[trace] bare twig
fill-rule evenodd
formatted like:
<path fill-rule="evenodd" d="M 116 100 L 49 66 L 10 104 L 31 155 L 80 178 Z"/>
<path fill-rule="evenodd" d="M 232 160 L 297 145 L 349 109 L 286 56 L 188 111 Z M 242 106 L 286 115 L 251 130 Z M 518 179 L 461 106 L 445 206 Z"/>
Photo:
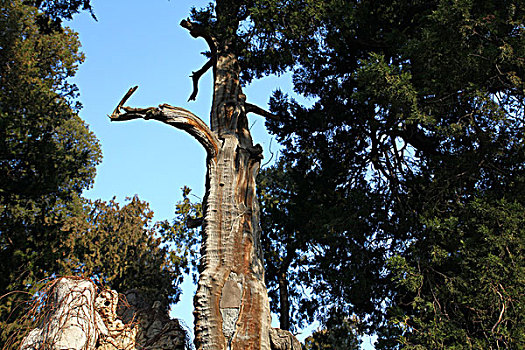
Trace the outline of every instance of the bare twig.
<path fill-rule="evenodd" d="M 506 309 L 505 301 L 502 295 L 497 289 L 498 288 L 494 288 L 494 290 L 498 295 L 500 298 L 502 302 L 502 307 L 500 312 L 499 317 L 497 321 L 493 326 L 491 330 L 491 333 L 493 333 L 497 327 L 501 322 Z"/>
<path fill-rule="evenodd" d="M 261 168 L 263 168 L 271 162 L 274 157 L 274 154 L 272 150 L 272 144 L 273 138 L 271 138 L 270 141 L 269 148 L 269 152 L 271 155 L 270 159 L 261 166 Z"/>
<path fill-rule="evenodd" d="M 193 72 L 191 76 L 193 84 L 193 90 L 191 95 L 188 100 L 189 101 L 193 101 L 195 100 L 198 93 L 198 84 L 201 77 L 204 73 L 205 73 L 213 66 L 214 60 L 213 58 L 210 58 L 202 68 L 197 71 Z"/>
<path fill-rule="evenodd" d="M 245 103 L 246 111 L 246 113 L 253 113 L 264 117 L 270 119 L 276 120 L 280 120 L 279 116 L 269 112 L 265 110 L 258 106 L 254 105 L 250 103 Z"/>

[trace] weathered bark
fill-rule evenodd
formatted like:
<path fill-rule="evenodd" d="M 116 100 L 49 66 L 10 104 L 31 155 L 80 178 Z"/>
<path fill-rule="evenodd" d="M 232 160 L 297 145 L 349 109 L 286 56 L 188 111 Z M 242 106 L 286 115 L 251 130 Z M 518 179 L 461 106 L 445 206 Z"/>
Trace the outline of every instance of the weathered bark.
<path fill-rule="evenodd" d="M 215 88 L 211 119 L 212 129 L 222 141 L 216 158 L 208 160 L 207 194 L 205 204 L 204 225 L 203 266 L 195 298 L 196 344 L 204 349 L 269 349 L 270 312 L 264 278 L 264 271 L 260 241 L 259 211 L 255 188 L 255 177 L 259 169 L 262 149 L 253 146 L 246 117 L 245 102 L 238 80 L 239 70 L 236 58 L 231 54 L 217 57 L 215 72 Z"/>
<path fill-rule="evenodd" d="M 255 181 L 262 157 L 262 148 L 258 145 L 254 146 L 249 130 L 244 96 L 239 83 L 239 65 L 234 54 L 217 52 L 214 61 L 214 94 L 209 128 L 198 118 L 186 110 L 165 105 L 154 108 L 137 109 L 121 106 L 136 89 L 129 90 L 110 118 L 117 121 L 138 118 L 158 120 L 187 131 L 197 139 L 207 150 L 207 172 L 204 208 L 202 255 L 198 288 L 195 298 L 195 342 L 197 349 L 270 349 L 270 310 L 264 278 L 264 269 L 260 241 L 259 208 L 256 196 Z M 192 26 L 186 22 L 186 27 Z"/>

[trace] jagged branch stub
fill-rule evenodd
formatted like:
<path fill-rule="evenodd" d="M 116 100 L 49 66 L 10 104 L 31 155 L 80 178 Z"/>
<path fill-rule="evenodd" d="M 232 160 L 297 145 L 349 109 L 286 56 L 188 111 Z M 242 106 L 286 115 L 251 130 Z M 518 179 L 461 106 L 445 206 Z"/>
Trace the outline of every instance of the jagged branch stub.
<path fill-rule="evenodd" d="M 171 106 L 167 104 L 162 104 L 157 107 L 135 108 L 124 106 L 124 104 L 139 87 L 136 86 L 129 89 L 110 116 L 110 121 L 125 121 L 135 119 L 152 119 L 157 120 L 187 132 L 195 138 L 206 150 L 210 157 L 215 157 L 218 151 L 219 144 L 219 140 L 206 124 L 201 119 L 191 112 L 183 108 Z"/>

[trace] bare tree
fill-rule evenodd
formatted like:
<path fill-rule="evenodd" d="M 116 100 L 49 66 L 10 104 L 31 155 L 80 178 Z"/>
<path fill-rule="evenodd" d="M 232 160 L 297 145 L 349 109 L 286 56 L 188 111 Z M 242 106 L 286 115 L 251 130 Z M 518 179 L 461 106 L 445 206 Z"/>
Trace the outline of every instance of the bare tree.
<path fill-rule="evenodd" d="M 210 59 L 201 69 L 193 73 L 193 91 L 189 100 L 196 99 L 199 78 L 211 68 L 213 72 L 214 91 L 209 126 L 197 116 L 187 110 L 165 104 L 149 108 L 134 108 L 122 106 L 138 87 L 131 88 L 111 115 L 112 121 L 123 121 L 139 118 L 157 120 L 188 132 L 207 150 L 206 192 L 203 205 L 204 211 L 202 258 L 197 292 L 194 300 L 195 330 L 195 343 L 198 349 L 267 349 L 280 347 L 279 342 L 297 346 L 298 342 L 292 337 L 280 331 L 271 329 L 269 303 L 264 278 L 264 268 L 260 238 L 259 207 L 256 196 L 255 180 L 262 157 L 262 146 L 253 144 L 246 113 L 253 112 L 269 118 L 273 115 L 247 102 L 242 91 L 239 78 L 241 71 L 238 58 L 231 48 L 233 36 L 222 35 L 220 40 L 204 27 L 184 19 L 180 24 L 194 37 L 204 38 L 210 49 Z M 235 2 L 223 1 L 233 6 Z M 215 11 L 220 12 L 219 3 Z"/>

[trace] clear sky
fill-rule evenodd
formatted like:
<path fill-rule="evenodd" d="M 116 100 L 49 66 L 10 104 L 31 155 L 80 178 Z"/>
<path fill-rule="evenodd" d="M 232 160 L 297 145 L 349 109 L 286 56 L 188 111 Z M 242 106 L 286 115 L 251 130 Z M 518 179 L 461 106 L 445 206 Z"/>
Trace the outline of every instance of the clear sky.
<path fill-rule="evenodd" d="M 123 202 L 125 198 L 136 194 L 143 200 L 149 202 L 157 220 L 173 219 L 174 204 L 182 198 L 180 188 L 186 185 L 193 189 L 195 195 L 202 199 L 204 190 L 205 172 L 205 152 L 196 140 L 183 132 L 155 121 L 110 122 L 108 117 L 129 88 L 138 84 L 138 89 L 126 105 L 136 107 L 148 107 L 166 103 L 188 109 L 208 123 L 211 100 L 211 70 L 201 79 L 197 101 L 187 102 L 192 89 L 190 74 L 201 67 L 206 61 L 201 52 L 207 50 L 204 40 L 191 37 L 179 24 L 182 19 L 187 17 L 192 6 L 199 7 L 207 5 L 208 0 L 91 0 L 98 21 L 94 21 L 87 13 L 78 14 L 74 20 L 65 24 L 78 31 L 86 61 L 81 65 L 74 81 L 80 88 L 80 100 L 84 106 L 80 114 L 101 142 L 104 159 L 98 168 L 94 187 L 85 193 L 87 198 L 108 200 L 115 196 L 119 202 Z M 292 85 L 290 75 L 271 77 L 254 82 L 244 90 L 248 101 L 265 108 L 272 91 L 278 88 L 290 93 Z M 192 302 L 194 288 L 191 283 L 191 278 L 187 278 L 183 286 L 184 293 L 181 300 L 172 311 L 172 316 L 183 319 L 189 327 L 193 329 Z M 254 141 L 263 145 L 266 161 L 270 158 L 270 137 L 265 130 L 263 117 L 249 115 Z M 275 153 L 278 145 L 273 141 L 271 148 Z"/>

